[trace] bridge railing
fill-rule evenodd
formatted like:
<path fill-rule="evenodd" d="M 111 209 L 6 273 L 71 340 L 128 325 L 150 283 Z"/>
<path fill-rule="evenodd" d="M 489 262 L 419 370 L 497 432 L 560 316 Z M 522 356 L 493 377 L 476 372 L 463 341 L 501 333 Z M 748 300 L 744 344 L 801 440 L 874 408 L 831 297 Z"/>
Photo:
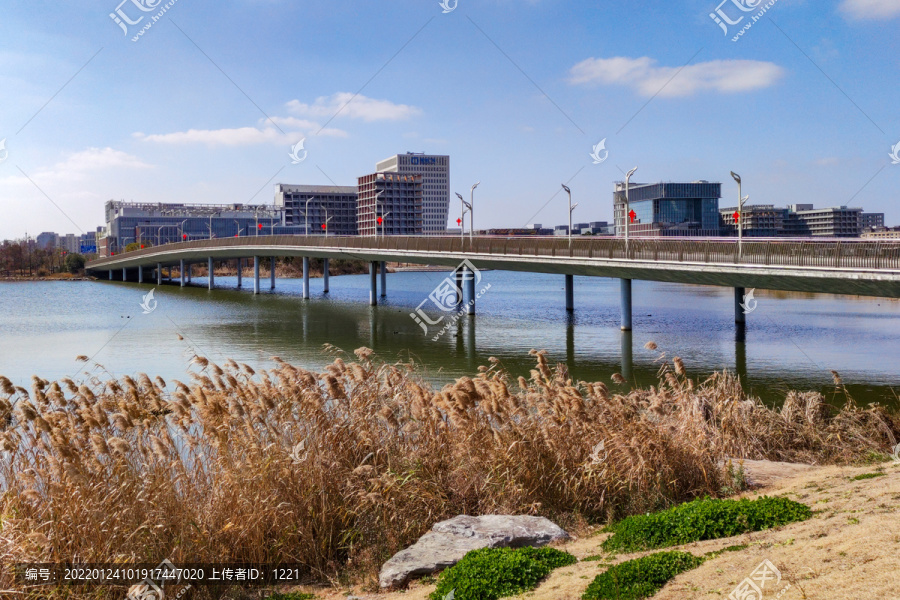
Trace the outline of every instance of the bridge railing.
<path fill-rule="evenodd" d="M 473 238 L 422 236 L 359 237 L 274 235 L 189 241 L 139 250 L 87 263 L 88 269 L 101 269 L 123 256 L 134 258 L 153 255 L 161 251 L 249 247 L 247 256 L 254 254 L 267 255 L 265 247 L 272 247 L 272 254 L 277 254 L 278 247 L 304 247 L 413 252 L 579 258 L 730 264 L 900 270 L 900 241 L 816 240 L 763 240 L 748 238 L 740 244 L 734 239 L 664 239 L 632 238 L 626 247 L 624 239 L 583 237 L 572 238 L 478 236 Z"/>

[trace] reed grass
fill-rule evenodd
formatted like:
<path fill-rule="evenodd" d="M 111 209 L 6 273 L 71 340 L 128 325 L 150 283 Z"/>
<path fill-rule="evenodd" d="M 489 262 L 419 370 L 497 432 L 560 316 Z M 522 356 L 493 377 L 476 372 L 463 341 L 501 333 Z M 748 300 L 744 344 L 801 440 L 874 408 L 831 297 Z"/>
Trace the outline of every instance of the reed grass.
<path fill-rule="evenodd" d="M 297 563 L 305 566 L 311 581 L 373 581 L 383 560 L 413 542 L 435 522 L 460 514 L 514 513 L 544 515 L 569 525 L 584 521 L 605 522 L 704 496 L 718 496 L 727 479 L 722 465 L 730 457 L 833 463 L 854 462 L 874 450 L 885 452 L 896 444 L 900 421 L 881 407 L 830 409 L 820 394 L 790 392 L 779 410 L 746 396 L 737 378 L 723 371 L 699 383 L 686 377 L 680 358 L 661 368 L 659 386 L 614 395 L 603 382 L 572 382 L 564 366 L 551 367 L 544 352 L 531 351 L 536 364 L 529 377 L 513 380 L 493 359 L 477 373 L 436 390 L 421 379 L 411 365 L 380 363 L 369 349 L 359 348 L 354 358 L 340 354 L 320 373 L 277 361 L 274 369 L 258 372 L 232 361 L 220 366 L 196 356 L 191 382 L 168 382 L 142 374 L 91 386 L 68 379 L 53 383 L 35 376 L 30 392 L 0 376 L 0 564 L 39 562 L 156 563 L 167 558 L 176 563 Z M 0 591 L 17 588 L 8 569 L 0 568 Z"/>

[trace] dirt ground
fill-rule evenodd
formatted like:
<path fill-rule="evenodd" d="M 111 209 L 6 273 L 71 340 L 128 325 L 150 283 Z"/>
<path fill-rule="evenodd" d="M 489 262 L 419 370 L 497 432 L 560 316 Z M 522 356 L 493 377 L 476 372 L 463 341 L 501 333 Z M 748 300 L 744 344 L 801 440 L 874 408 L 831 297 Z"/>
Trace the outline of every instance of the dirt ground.
<path fill-rule="evenodd" d="M 762 596 L 734 594 L 736 600 L 786 600 L 809 599 L 844 600 L 900 600 L 900 463 L 894 462 L 859 468 L 817 467 L 760 461 L 744 461 L 747 477 L 756 487 L 742 496 L 780 495 L 807 504 L 815 511 L 812 519 L 773 530 L 681 546 L 676 549 L 699 555 L 736 546 L 747 546 L 727 551 L 669 582 L 654 598 L 660 600 L 728 599 L 737 588 L 757 572 L 756 580 L 760 580 L 758 568 L 765 563 L 770 575 L 762 587 Z M 611 565 L 643 555 L 608 555 L 599 547 L 607 535 L 598 530 L 586 532 L 560 547 L 579 558 L 578 564 L 556 570 L 535 590 L 516 597 L 520 600 L 578 600 L 592 579 Z M 346 600 L 348 596 L 362 600 L 425 600 L 434 589 L 434 583 L 414 583 L 408 590 L 384 594 L 347 589 L 301 588 L 324 600 Z M 877 477 L 858 479 L 853 477 L 878 473 Z"/>

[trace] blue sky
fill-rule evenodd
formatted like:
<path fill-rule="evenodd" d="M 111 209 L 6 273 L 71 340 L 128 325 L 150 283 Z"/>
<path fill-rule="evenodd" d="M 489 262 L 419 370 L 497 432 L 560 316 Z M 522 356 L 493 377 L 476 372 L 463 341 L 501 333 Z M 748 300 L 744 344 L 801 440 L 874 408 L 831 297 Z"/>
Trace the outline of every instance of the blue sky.
<path fill-rule="evenodd" d="M 136 42 L 131 39 L 166 4 L 160 0 L 73 0 L 57 3 L 8 0 L 0 11 L 0 138 L 0 239 L 47 231 L 76 232 L 101 225 L 103 203 L 109 199 L 150 202 L 272 202 L 274 183 L 355 185 L 357 176 L 373 171 L 376 161 L 407 150 L 451 155 L 451 189 L 466 194 L 476 180 L 476 227 L 566 223 L 565 181 L 572 187 L 576 222 L 612 219 L 612 183 L 637 164 L 636 181 L 709 180 L 723 182 L 723 206 L 735 204 L 737 191 L 728 171 L 741 173 L 752 204 L 850 205 L 887 213 L 888 224 L 900 224 L 900 165 L 892 164 L 891 149 L 900 142 L 900 0 L 779 0 L 735 42 L 731 38 L 767 5 L 759 0 L 611 3 L 552 0 L 461 0 L 446 14 L 437 0 L 293 2 L 285 0 L 176 1 Z M 145 17 L 125 33 L 109 16 L 118 9 L 132 21 Z M 718 8 L 736 24 L 725 34 L 709 15 Z M 591 148 L 605 138 L 609 156 L 594 165 Z M 304 138 L 305 161 L 293 165 L 289 150 Z"/>

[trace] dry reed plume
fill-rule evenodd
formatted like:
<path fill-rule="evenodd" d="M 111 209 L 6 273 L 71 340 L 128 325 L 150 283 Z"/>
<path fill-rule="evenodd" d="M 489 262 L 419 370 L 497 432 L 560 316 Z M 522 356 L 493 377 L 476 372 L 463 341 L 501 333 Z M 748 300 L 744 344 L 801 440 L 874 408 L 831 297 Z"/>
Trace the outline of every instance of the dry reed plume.
<path fill-rule="evenodd" d="M 680 358 L 661 368 L 659 387 L 613 395 L 604 383 L 572 382 L 563 366 L 551 368 L 544 353 L 532 351 L 536 365 L 529 378 L 512 382 L 496 362 L 435 391 L 408 366 L 376 363 L 371 350 L 360 348 L 353 363 L 337 358 L 319 374 L 277 360 L 274 370 L 259 372 L 231 361 L 221 367 L 199 356 L 191 384 L 140 375 L 89 388 L 69 380 L 51 383 L 35 376 L 30 393 L 0 376 L 0 490 L 0 564 L 24 562 L 191 562 L 299 563 L 307 566 L 311 580 L 371 577 L 386 557 L 412 542 L 438 520 L 459 514 L 510 513 L 543 514 L 570 524 L 578 519 L 601 521 L 719 492 L 727 482 L 721 466 L 728 456 L 816 462 L 848 462 L 895 445 L 900 422 L 882 408 L 830 410 L 820 394 L 789 393 L 782 409 L 774 410 L 745 395 L 734 375 L 719 372 L 700 384 L 686 377 Z M 0 568 L 0 590 L 16 587 L 8 570 Z"/>

